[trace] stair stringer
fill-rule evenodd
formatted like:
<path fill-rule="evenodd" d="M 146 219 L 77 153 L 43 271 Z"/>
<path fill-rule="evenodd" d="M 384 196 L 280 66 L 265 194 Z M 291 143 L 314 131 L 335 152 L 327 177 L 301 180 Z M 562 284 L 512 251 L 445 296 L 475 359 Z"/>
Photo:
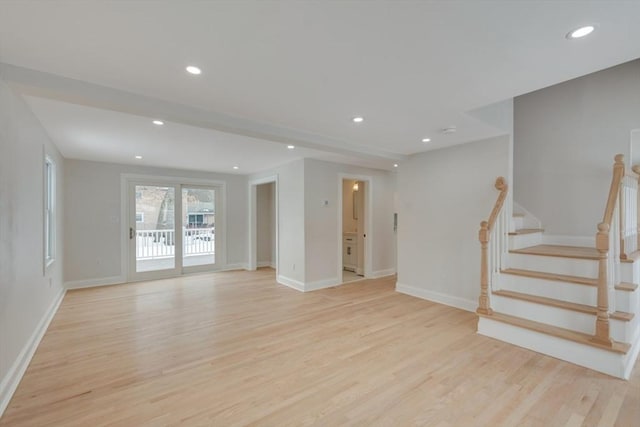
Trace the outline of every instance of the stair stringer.
<path fill-rule="evenodd" d="M 512 229 L 523 228 L 542 228 L 541 221 L 534 215 L 519 204 L 514 200 L 513 202 L 512 211 L 514 215 L 521 214 L 525 214 L 522 218 L 522 222 Z"/>

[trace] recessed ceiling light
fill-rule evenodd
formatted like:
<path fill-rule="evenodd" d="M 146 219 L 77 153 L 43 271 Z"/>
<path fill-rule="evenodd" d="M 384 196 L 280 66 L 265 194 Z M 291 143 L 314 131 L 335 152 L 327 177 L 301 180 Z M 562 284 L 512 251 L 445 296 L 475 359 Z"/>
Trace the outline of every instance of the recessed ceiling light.
<path fill-rule="evenodd" d="M 293 145 L 289 145 L 286 147 L 290 150 L 292 150 L 296 147 Z"/>
<path fill-rule="evenodd" d="M 160 120 L 153 120 L 153 124 L 160 126 L 165 124 L 164 123 L 164 122 Z"/>
<path fill-rule="evenodd" d="M 431 139 L 429 138 L 423 138 L 422 141 L 423 143 L 427 143 L 431 141 Z"/>
<path fill-rule="evenodd" d="M 595 26 L 593 25 L 588 25 L 573 30 L 569 32 L 566 36 L 567 39 L 576 39 L 584 37 L 590 34 L 595 30 Z"/>
<path fill-rule="evenodd" d="M 199 67 L 193 66 L 187 66 L 185 70 L 191 74 L 198 75 L 200 75 L 202 71 L 201 70 Z"/>
<path fill-rule="evenodd" d="M 393 167 L 396 168 L 398 167 L 398 164 L 394 164 Z"/>
<path fill-rule="evenodd" d="M 233 166 L 234 171 L 235 170 L 238 170 L 239 168 L 239 166 Z"/>
<path fill-rule="evenodd" d="M 139 155 L 137 155 L 136 154 L 135 159 L 141 160 L 143 157 Z"/>
<path fill-rule="evenodd" d="M 356 116 L 358 117 L 355 117 L 351 120 L 355 123 L 360 123 L 364 121 L 364 118 L 360 116 Z"/>

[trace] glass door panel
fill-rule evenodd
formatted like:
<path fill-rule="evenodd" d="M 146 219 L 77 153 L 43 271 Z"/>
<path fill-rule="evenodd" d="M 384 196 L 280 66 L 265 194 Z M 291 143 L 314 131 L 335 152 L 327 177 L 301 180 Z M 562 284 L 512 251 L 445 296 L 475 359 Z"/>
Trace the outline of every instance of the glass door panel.
<path fill-rule="evenodd" d="M 188 186 L 182 186 L 182 221 L 183 239 L 182 264 L 184 268 L 200 266 L 210 266 L 216 263 L 216 238 L 215 227 L 216 205 L 216 190 L 211 188 Z"/>
<path fill-rule="evenodd" d="M 130 238 L 134 241 L 135 269 L 136 273 L 170 270 L 176 270 L 176 244 L 180 244 L 180 240 L 176 234 L 176 214 L 175 209 L 176 195 L 175 188 L 170 186 L 142 185 L 134 184 L 133 188 L 134 194 L 134 220 L 135 227 L 131 227 Z"/>

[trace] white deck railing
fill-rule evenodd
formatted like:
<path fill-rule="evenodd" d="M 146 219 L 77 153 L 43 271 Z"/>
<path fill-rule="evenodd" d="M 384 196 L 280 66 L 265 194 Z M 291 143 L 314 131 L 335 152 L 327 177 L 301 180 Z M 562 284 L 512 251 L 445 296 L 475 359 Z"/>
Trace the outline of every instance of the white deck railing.
<path fill-rule="evenodd" d="M 167 258 L 175 256 L 175 245 L 176 241 L 175 230 L 136 230 L 136 260 Z M 215 254 L 215 236 L 213 228 L 191 228 L 183 230 L 183 256 L 204 255 Z"/>

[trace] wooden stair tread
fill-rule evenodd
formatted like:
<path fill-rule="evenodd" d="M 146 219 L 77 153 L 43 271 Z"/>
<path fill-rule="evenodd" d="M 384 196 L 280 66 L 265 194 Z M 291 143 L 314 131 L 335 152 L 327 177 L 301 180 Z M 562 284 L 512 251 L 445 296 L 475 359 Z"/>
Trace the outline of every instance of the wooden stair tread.
<path fill-rule="evenodd" d="M 617 311 L 615 312 L 610 313 L 610 318 L 623 321 L 630 321 L 634 318 L 634 313 L 630 313 L 626 312 Z"/>
<path fill-rule="evenodd" d="M 573 258 L 577 259 L 598 260 L 599 258 L 599 253 L 595 248 L 575 246 L 551 245 L 537 245 L 535 246 L 509 251 L 510 253 L 535 255 L 556 257 Z"/>
<path fill-rule="evenodd" d="M 617 290 L 633 292 L 634 291 L 638 288 L 638 285 L 636 284 L 626 282 L 622 282 L 614 287 Z"/>
<path fill-rule="evenodd" d="M 501 270 L 501 273 L 541 279 L 566 282 L 597 287 L 597 279 L 594 279 L 585 277 L 543 272 L 531 270 L 509 268 L 507 269 Z M 614 286 L 616 290 L 631 292 L 633 292 L 638 288 L 637 284 L 622 282 Z"/>
<path fill-rule="evenodd" d="M 635 251 L 629 254 L 628 254 L 626 259 L 622 259 L 619 261 L 626 263 L 632 263 L 640 259 L 640 251 Z"/>
<path fill-rule="evenodd" d="M 494 291 L 493 294 L 504 297 L 528 301 L 534 303 L 551 306 L 583 313 L 595 315 L 597 314 L 597 308 L 593 306 L 565 301 L 551 298 L 517 292 L 513 291 L 502 290 L 498 291 Z M 634 313 L 630 313 L 615 311 L 617 312 L 610 313 L 610 318 L 623 321 L 629 321 L 634 317 Z"/>
<path fill-rule="evenodd" d="M 529 270 L 508 268 L 501 271 L 501 273 L 548 280 L 552 280 L 592 286 L 597 286 L 597 279 L 588 278 L 579 276 L 567 275 Z"/>
<path fill-rule="evenodd" d="M 614 341 L 612 347 L 593 341 L 593 336 L 591 335 L 562 328 L 521 318 L 500 313 L 495 312 L 489 315 L 479 314 L 479 316 L 509 324 L 549 335 L 583 344 L 609 351 L 624 354 L 628 352 L 631 346 L 627 343 Z"/>
<path fill-rule="evenodd" d="M 534 228 L 525 228 L 521 229 L 514 230 L 516 231 L 507 233 L 510 235 L 521 235 L 539 233 L 544 232 L 544 229 Z"/>

